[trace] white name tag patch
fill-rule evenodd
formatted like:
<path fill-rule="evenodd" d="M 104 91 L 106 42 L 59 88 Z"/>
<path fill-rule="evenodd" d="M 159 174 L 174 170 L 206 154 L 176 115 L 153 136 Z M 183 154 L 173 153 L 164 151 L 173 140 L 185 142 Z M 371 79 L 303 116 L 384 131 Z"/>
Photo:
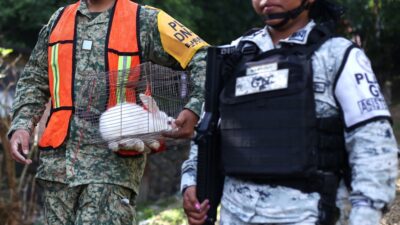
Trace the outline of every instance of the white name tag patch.
<path fill-rule="evenodd" d="M 238 77 L 236 80 L 235 96 L 240 96 L 252 94 L 257 93 L 283 89 L 288 87 L 288 78 L 289 70 L 285 69 L 272 71 L 266 71 L 262 69 L 250 75 L 242 77 Z"/>
<path fill-rule="evenodd" d="M 246 75 L 248 76 L 257 74 L 261 74 L 267 72 L 274 71 L 278 70 L 278 64 L 276 63 L 272 63 L 270 64 L 266 64 L 254 66 L 248 67 L 246 70 Z"/>
<path fill-rule="evenodd" d="M 82 45 L 82 49 L 85 50 L 91 50 L 92 46 L 92 41 L 88 40 L 84 40 Z"/>

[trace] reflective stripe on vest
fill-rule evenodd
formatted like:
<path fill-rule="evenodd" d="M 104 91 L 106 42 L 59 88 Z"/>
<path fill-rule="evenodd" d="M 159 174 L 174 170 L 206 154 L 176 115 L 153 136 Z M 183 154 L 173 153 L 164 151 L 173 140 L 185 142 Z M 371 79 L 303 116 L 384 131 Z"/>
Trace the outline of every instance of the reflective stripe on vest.
<path fill-rule="evenodd" d="M 64 142 L 68 136 L 70 123 L 74 109 L 73 84 L 74 86 L 75 63 L 74 49 L 76 48 L 75 32 L 76 30 L 76 15 L 81 1 L 68 6 L 61 12 L 49 37 L 48 52 L 48 72 L 52 106 L 50 117 L 39 144 L 40 149 L 54 149 L 60 147 Z M 119 71 L 117 76 L 109 75 L 109 92 L 108 107 L 114 106 L 118 103 L 127 101 L 132 102 L 136 101 L 134 90 L 125 88 L 125 84 L 117 86 L 117 84 L 137 81 L 139 79 L 140 71 L 135 69 L 128 73 L 122 71 L 137 67 L 140 63 L 139 51 L 137 35 L 137 18 L 139 14 L 139 5 L 128 0 L 117 0 L 111 16 L 106 40 L 107 55 L 105 53 L 106 71 Z"/>
<path fill-rule="evenodd" d="M 112 76 L 110 73 L 109 80 L 109 91 L 108 108 L 114 106 L 119 103 L 126 102 L 136 102 L 136 94 L 133 88 L 126 89 L 128 83 L 132 83 L 138 81 L 140 73 L 140 68 L 135 66 L 140 65 L 139 48 L 136 31 L 139 29 L 138 25 L 135 21 L 138 15 L 138 5 L 128 0 L 119 0 L 114 10 L 119 13 L 114 15 L 112 18 L 112 25 L 109 29 L 107 40 L 109 40 L 107 48 L 108 58 L 107 71 L 118 71 L 118 76 Z M 121 36 L 124 36 L 124 40 L 121 40 Z M 136 68 L 130 72 L 130 68 Z"/>

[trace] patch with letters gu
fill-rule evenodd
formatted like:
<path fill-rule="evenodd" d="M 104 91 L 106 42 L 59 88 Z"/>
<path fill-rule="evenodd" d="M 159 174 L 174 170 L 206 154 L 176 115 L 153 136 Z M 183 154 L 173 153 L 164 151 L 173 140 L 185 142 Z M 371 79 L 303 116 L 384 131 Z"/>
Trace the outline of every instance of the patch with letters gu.
<path fill-rule="evenodd" d="M 289 38 L 289 40 L 293 41 L 296 40 L 294 41 L 304 42 L 304 41 L 306 38 L 307 30 L 300 30 L 300 31 L 293 33 Z"/>
<path fill-rule="evenodd" d="M 289 70 L 285 69 L 277 70 L 278 66 L 277 63 L 272 63 L 270 64 L 256 65 L 248 67 L 246 71 L 246 76 L 239 77 L 236 79 L 235 94 L 236 97 L 241 96 L 263 92 L 271 91 L 276 90 L 283 89 L 288 87 L 288 78 Z"/>
<path fill-rule="evenodd" d="M 288 43 L 304 44 L 307 42 L 308 38 L 309 35 L 315 25 L 316 24 L 312 21 L 311 21 L 303 28 L 293 33 L 292 35 L 285 39 L 281 40 L 281 42 Z"/>
<path fill-rule="evenodd" d="M 390 117 L 390 113 L 376 78 L 374 74 L 369 60 L 363 51 L 357 48 L 353 48 L 350 52 L 343 68 L 337 80 L 335 91 L 335 95 L 343 111 L 345 123 L 347 128 L 351 128 L 351 127 L 368 120 L 379 117 Z"/>

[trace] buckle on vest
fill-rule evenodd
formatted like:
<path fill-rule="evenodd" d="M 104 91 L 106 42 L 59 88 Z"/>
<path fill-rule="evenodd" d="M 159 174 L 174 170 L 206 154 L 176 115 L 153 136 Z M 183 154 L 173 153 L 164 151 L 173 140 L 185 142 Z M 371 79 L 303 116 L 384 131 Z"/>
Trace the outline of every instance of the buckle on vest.
<path fill-rule="evenodd" d="M 258 51 L 258 47 L 256 45 L 252 44 L 250 45 L 248 45 L 242 48 L 241 52 L 243 52 L 241 53 L 245 55 L 256 54 Z"/>

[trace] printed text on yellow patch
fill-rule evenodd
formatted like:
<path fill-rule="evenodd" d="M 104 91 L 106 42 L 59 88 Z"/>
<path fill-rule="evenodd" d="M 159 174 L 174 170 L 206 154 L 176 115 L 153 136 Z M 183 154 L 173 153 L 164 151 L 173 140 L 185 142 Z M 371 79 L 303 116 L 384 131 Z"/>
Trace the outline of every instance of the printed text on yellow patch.
<path fill-rule="evenodd" d="M 209 45 L 198 36 L 186 27 L 176 20 L 161 10 L 158 16 L 158 28 L 160 32 L 161 41 L 163 46 L 164 50 L 175 58 L 180 64 L 184 69 L 192 58 L 196 51 L 202 47 Z"/>

